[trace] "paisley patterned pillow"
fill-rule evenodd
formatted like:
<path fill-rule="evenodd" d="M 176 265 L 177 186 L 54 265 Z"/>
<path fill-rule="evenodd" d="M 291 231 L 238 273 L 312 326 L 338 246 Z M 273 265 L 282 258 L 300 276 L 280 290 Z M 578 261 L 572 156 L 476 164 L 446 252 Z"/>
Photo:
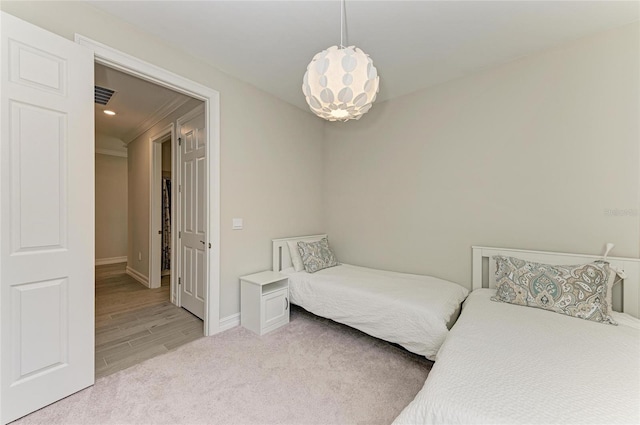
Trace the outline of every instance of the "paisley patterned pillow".
<path fill-rule="evenodd" d="M 601 261 L 579 265 L 555 266 L 531 262 L 512 257 L 494 256 L 497 265 L 496 274 L 496 295 L 490 299 L 497 301 L 540 308 L 582 319 L 614 325 L 618 325 L 609 315 L 611 304 L 611 291 L 616 275 L 607 262 Z"/>
<path fill-rule="evenodd" d="M 332 250 L 330 249 L 327 237 L 315 242 L 298 242 L 298 249 L 300 253 L 304 267 L 306 272 L 313 273 L 323 269 L 339 265 Z"/>

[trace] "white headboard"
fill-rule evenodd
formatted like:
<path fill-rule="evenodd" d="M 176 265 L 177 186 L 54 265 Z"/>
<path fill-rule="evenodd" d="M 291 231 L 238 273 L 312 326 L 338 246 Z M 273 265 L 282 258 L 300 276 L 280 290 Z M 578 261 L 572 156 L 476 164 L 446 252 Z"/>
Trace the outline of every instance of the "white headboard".
<path fill-rule="evenodd" d="M 530 261 L 555 265 L 568 265 L 586 263 L 601 260 L 603 256 L 562 253 L 513 249 L 472 246 L 472 290 L 484 287 L 494 288 L 496 264 L 490 258 L 498 255 L 515 257 Z M 614 288 L 614 304 L 615 308 L 640 319 L 640 259 L 630 258 L 607 257 L 607 261 L 614 267 L 625 272 L 626 277 L 622 284 L 621 302 L 616 302 L 616 296 L 617 288 Z M 488 268 L 483 266 L 487 257 L 489 259 Z"/>
<path fill-rule="evenodd" d="M 280 271 L 292 266 L 290 255 L 287 243 L 288 241 L 297 242 L 301 241 L 308 242 L 316 241 L 328 236 L 325 234 L 314 235 L 276 239 L 272 239 L 273 252 L 272 250 L 273 258 L 273 271 Z"/>

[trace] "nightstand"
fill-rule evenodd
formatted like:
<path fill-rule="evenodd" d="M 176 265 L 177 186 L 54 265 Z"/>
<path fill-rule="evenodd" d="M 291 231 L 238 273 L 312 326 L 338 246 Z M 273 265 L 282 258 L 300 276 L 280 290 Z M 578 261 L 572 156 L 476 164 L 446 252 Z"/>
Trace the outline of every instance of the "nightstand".
<path fill-rule="evenodd" d="M 266 271 L 258 273 L 240 277 L 241 287 L 241 325 L 246 328 L 258 334 L 263 335 L 284 325 L 289 322 L 289 281 L 287 276 L 273 271 Z"/>

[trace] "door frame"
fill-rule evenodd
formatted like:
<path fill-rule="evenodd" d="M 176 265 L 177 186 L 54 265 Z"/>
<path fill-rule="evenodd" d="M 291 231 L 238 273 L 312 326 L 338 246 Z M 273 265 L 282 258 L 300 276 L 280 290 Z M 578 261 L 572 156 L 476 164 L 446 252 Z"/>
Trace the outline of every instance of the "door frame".
<path fill-rule="evenodd" d="M 149 138 L 150 156 L 150 187 L 149 254 L 149 288 L 161 288 L 161 266 L 162 250 L 160 246 L 161 242 L 158 241 L 157 232 L 163 225 L 161 215 L 162 202 L 162 146 L 163 142 L 170 141 L 172 161 L 175 137 L 175 127 L 172 122 L 155 135 Z M 174 266 L 174 257 L 175 253 L 174 248 L 174 236 L 176 228 L 175 201 L 173 190 L 171 191 L 171 239 L 170 243 L 171 247 L 171 265 Z M 170 286 L 171 302 L 179 306 L 174 300 L 174 284 L 173 280 L 175 273 L 170 274 Z M 174 171 L 172 162 L 171 178 L 173 187 Z"/>
<path fill-rule="evenodd" d="M 219 92 L 157 66 L 144 61 L 86 37 L 76 33 L 74 37 L 75 42 L 93 51 L 95 62 L 118 70 L 203 101 L 205 105 L 205 121 L 207 129 L 207 138 L 206 147 L 208 166 L 207 170 L 209 199 L 207 222 L 208 238 L 212 246 L 207 257 L 208 263 L 207 285 L 205 285 L 205 303 L 204 334 L 208 336 L 220 332 L 220 177 L 220 96 Z"/>

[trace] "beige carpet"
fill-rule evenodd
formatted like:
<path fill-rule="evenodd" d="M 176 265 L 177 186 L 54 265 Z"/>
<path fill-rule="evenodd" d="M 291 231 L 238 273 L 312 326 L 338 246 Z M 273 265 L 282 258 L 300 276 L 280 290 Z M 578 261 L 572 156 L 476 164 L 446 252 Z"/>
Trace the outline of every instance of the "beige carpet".
<path fill-rule="evenodd" d="M 423 358 L 344 326 L 316 317 L 300 309 L 293 309 L 290 324 L 262 337 L 257 336 L 243 328 L 237 327 L 215 336 L 200 339 L 168 353 L 101 379 L 93 386 L 19 420 L 15 424 L 389 424 L 412 399 L 423 385 L 432 363 Z"/>

